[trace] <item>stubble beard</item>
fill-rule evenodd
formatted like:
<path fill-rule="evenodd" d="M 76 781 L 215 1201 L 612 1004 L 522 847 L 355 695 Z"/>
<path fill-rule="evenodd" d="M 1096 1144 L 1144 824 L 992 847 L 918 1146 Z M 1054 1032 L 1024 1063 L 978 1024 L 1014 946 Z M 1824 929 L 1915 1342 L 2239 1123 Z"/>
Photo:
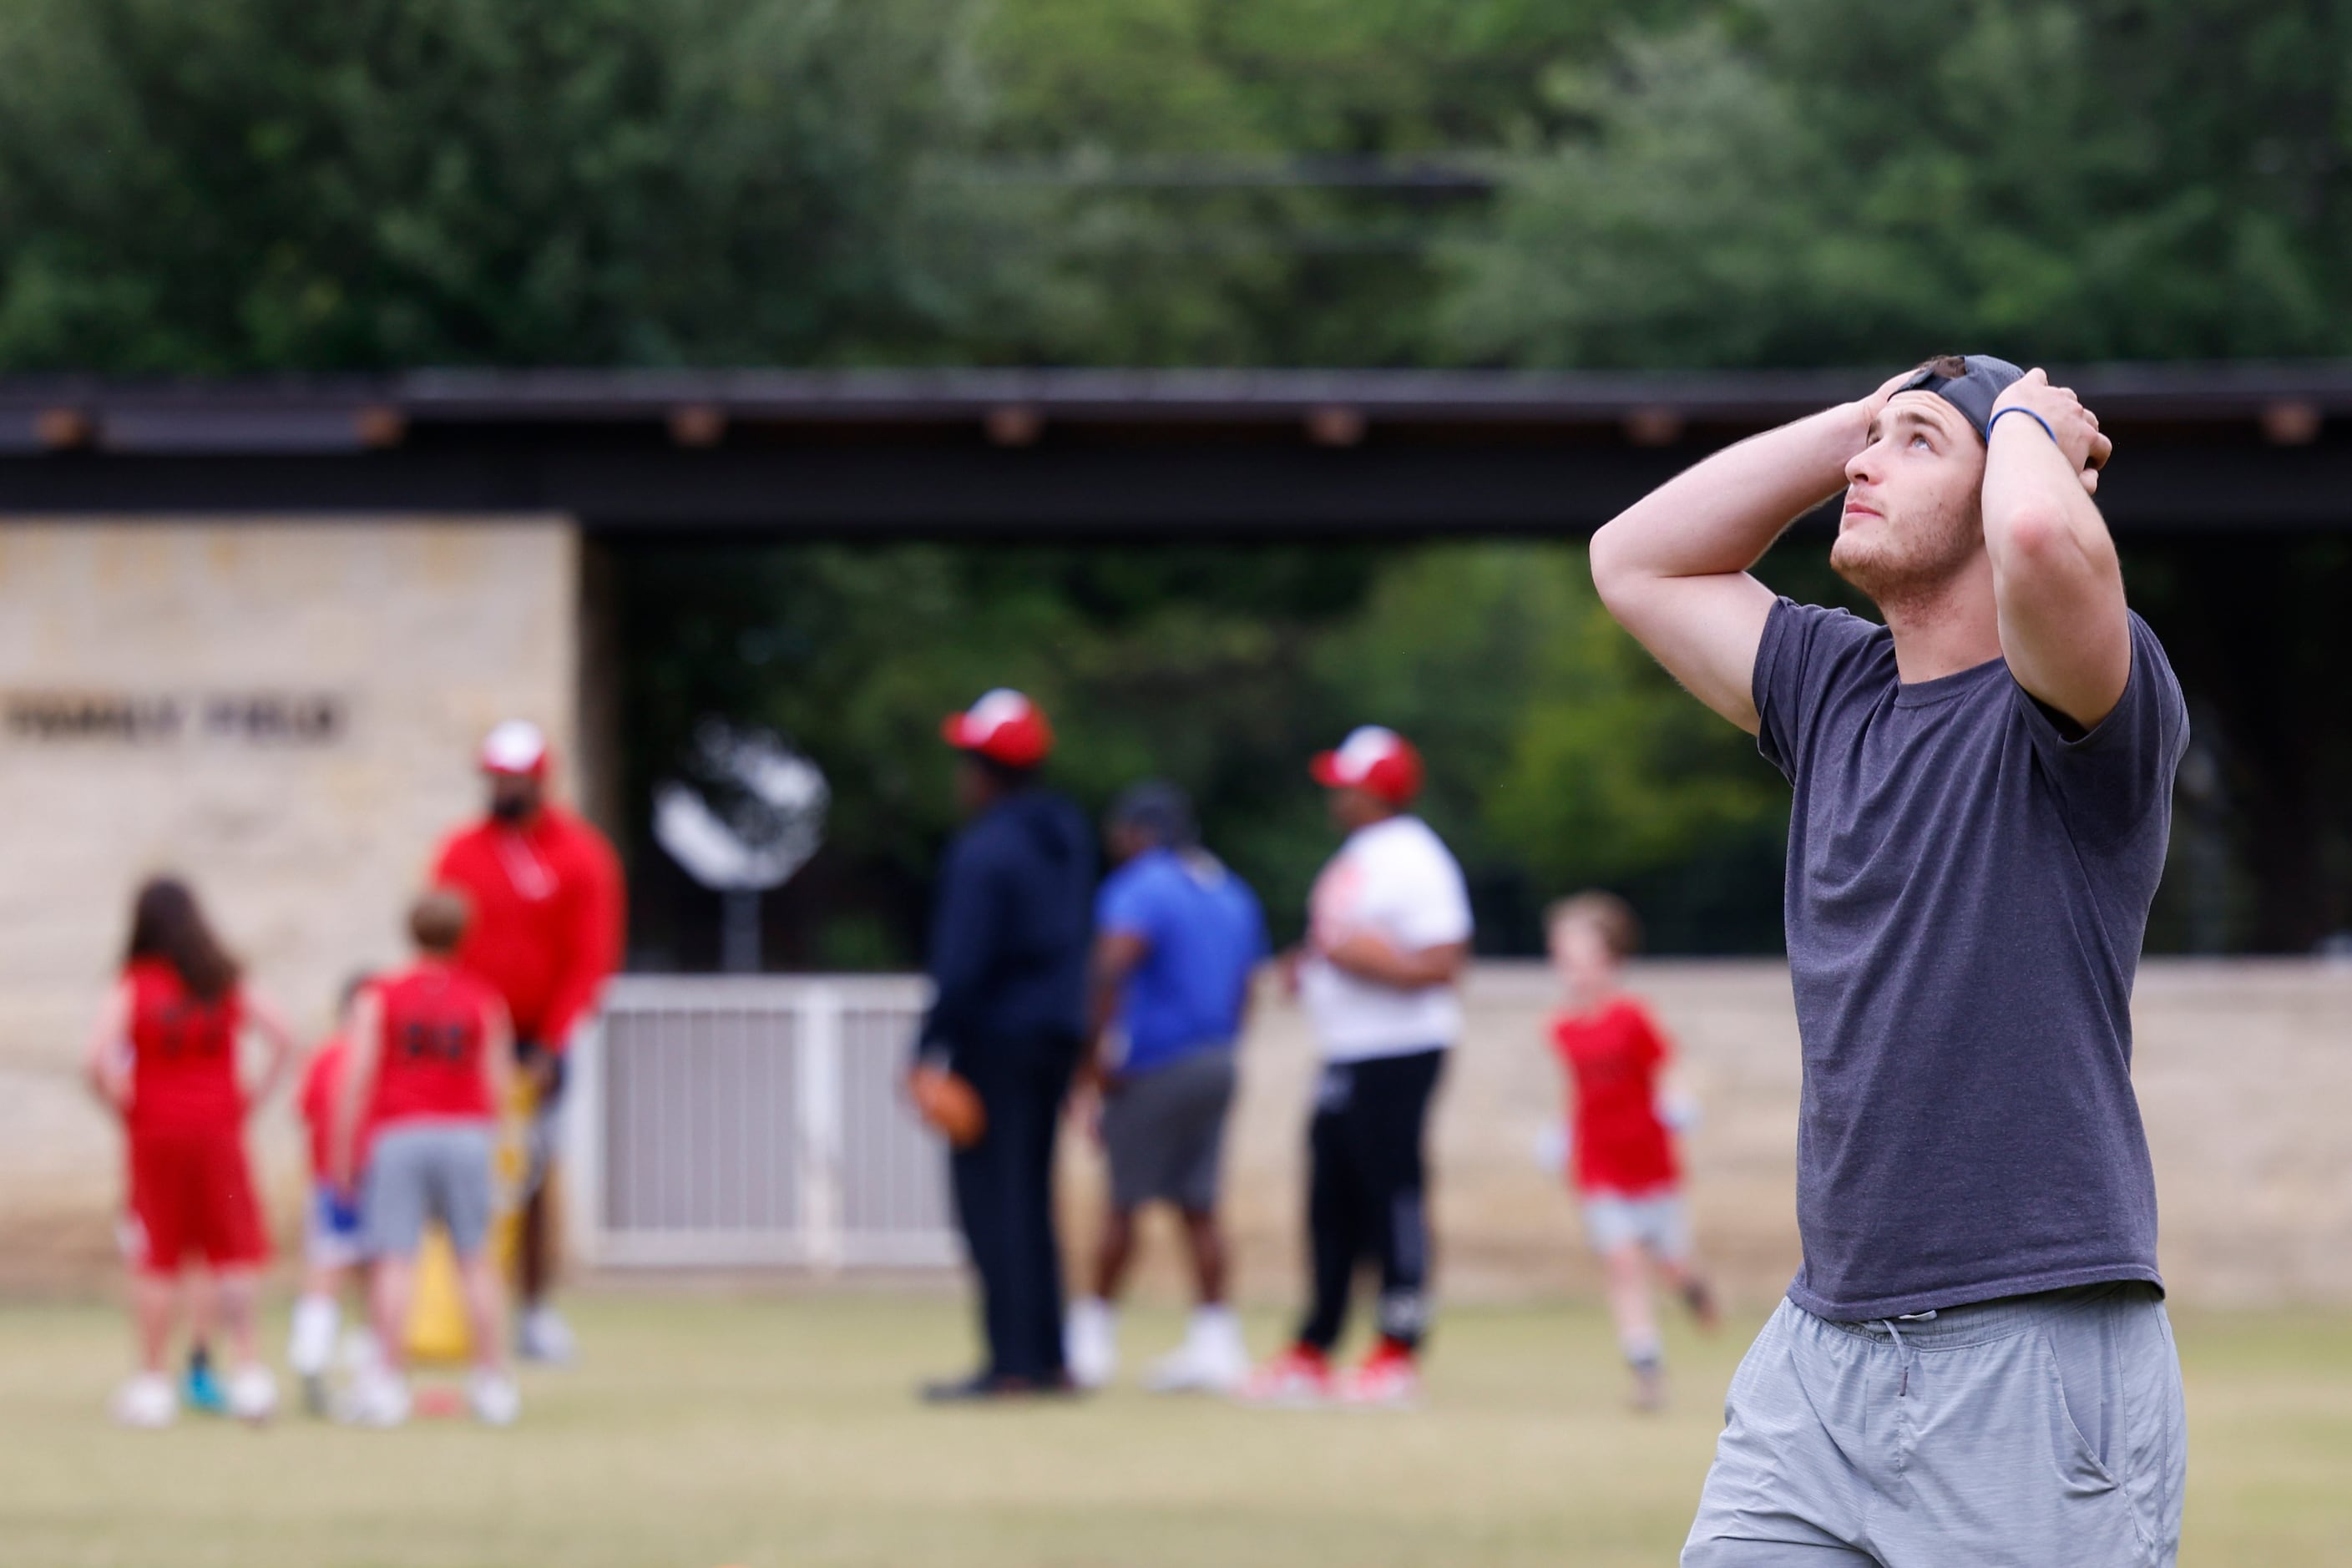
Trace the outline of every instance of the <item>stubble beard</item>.
<path fill-rule="evenodd" d="M 1830 553 L 1832 569 L 1886 614 L 1904 605 L 1937 597 L 1964 571 L 1981 545 L 1981 526 L 1972 510 L 1939 508 L 1915 522 L 1897 524 L 1892 517 L 1882 518 L 1870 537 L 1841 532 Z"/>

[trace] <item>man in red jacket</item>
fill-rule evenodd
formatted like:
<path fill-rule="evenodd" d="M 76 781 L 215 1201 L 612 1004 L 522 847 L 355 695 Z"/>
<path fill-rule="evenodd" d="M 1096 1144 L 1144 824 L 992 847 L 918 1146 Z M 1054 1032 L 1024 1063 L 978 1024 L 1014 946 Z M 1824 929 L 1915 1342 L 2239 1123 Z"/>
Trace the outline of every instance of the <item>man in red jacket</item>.
<path fill-rule="evenodd" d="M 619 963 L 625 925 L 618 858 L 599 831 L 547 799 L 551 752 L 541 731 L 528 721 L 509 721 L 496 727 L 483 742 L 479 762 L 490 789 L 488 818 L 450 837 L 440 850 L 432 880 L 464 892 L 474 910 L 457 962 L 500 994 L 513 1020 L 518 1064 L 534 1087 L 536 1111 L 519 1249 L 519 1348 L 527 1359 L 568 1361 L 572 1348 L 569 1330 L 546 1300 L 552 1273 L 553 1229 L 545 1180 L 555 1150 L 554 1118 L 564 1083 L 565 1053 L 572 1030 L 593 1009 L 604 982 Z"/>

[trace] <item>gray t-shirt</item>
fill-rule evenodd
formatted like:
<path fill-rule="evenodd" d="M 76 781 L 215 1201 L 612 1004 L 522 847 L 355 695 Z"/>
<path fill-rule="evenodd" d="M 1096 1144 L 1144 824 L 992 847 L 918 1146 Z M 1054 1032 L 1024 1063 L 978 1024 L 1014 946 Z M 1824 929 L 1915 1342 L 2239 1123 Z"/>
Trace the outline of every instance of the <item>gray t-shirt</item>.
<path fill-rule="evenodd" d="M 1804 1259 L 1788 1295 L 1801 1309 L 1834 1320 L 1873 1319 L 2102 1280 L 2159 1281 L 2152 1169 L 2130 1076 L 2130 992 L 2167 847 L 2173 778 L 2189 737 L 2185 703 L 2158 638 L 2137 614 L 2129 617 L 2133 666 L 2121 702 L 2094 731 L 2070 738 L 1998 660 L 1907 687 L 1899 680 L 1891 633 L 1851 614 L 1780 600 L 1769 614 L 1752 679 L 1761 751 L 1794 784 L 1784 914 L 1804 1064 L 1798 1156 L 1798 1216 Z"/>

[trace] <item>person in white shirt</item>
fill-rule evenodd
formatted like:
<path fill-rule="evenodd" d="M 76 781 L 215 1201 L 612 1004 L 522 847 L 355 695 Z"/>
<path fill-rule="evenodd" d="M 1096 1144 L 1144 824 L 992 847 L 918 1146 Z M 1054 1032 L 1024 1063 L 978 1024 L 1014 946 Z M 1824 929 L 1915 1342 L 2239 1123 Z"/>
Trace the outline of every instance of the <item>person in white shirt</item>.
<path fill-rule="evenodd" d="M 1292 1346 L 1251 1378 L 1244 1396 L 1264 1403 L 1412 1404 L 1418 1396 L 1417 1354 L 1428 1322 L 1429 1229 L 1424 1205 L 1424 1125 L 1446 1053 L 1463 1026 L 1456 982 L 1468 952 L 1472 919 L 1461 868 L 1434 831 L 1407 809 L 1421 789 L 1423 764 L 1412 743 L 1387 729 L 1363 726 L 1314 762 L 1312 775 L 1329 791 L 1331 815 L 1349 837 L 1316 881 L 1307 941 L 1296 960 L 1297 983 L 1324 1059 L 1309 1127 L 1311 1306 Z M 1329 1368 L 1359 1267 L 1369 1258 L 1379 1263 L 1378 1343 L 1360 1367 L 1336 1377 Z"/>

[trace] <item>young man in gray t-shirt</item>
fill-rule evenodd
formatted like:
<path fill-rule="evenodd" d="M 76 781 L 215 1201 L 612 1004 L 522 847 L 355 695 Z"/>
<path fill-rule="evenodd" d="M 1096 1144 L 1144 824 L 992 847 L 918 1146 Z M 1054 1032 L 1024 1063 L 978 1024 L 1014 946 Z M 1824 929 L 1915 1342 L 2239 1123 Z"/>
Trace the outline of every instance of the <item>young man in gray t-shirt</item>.
<path fill-rule="evenodd" d="M 1785 922 L 1805 1063 L 1797 1173 L 1802 1267 L 1732 1383 L 1723 1436 L 1683 1559 L 1685 1564 L 2170 1563 L 2176 1557 L 2185 1465 L 2179 1367 L 2160 1297 L 2152 1171 L 2129 1075 L 2131 986 L 2168 838 L 2171 782 L 2188 738 L 2184 701 L 2155 634 L 2126 608 L 2117 557 L 2093 497 L 2111 445 L 2072 393 L 1995 358 L 1947 356 L 1844 404 L 1717 453 L 1645 498 L 1595 536 L 1591 564 L 1608 607 L 1696 697 L 1750 733 L 1793 785 Z M 1748 573 L 1781 530 L 1843 486 L 1846 497 L 1832 565 L 1876 604 L 1886 625 L 1778 598 Z"/>

